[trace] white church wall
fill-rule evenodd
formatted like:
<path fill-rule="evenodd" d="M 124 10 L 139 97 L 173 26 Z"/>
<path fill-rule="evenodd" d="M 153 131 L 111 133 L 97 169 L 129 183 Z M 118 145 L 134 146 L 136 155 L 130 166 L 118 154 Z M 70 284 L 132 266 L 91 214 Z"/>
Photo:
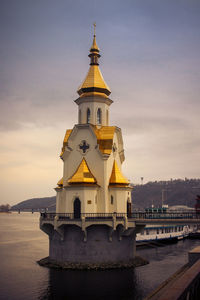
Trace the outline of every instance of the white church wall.
<path fill-rule="evenodd" d="M 94 98 L 96 97 L 92 98 L 92 102 L 89 98 L 89 101 L 87 101 L 87 97 L 84 102 L 84 103 L 79 104 L 79 111 L 81 111 L 81 114 L 80 112 L 81 117 L 79 120 L 80 124 L 86 124 L 87 122 L 87 110 L 89 107 L 90 111 L 90 123 L 94 125 L 100 125 L 98 124 L 97 123 L 97 112 L 98 108 L 100 108 L 102 113 L 102 120 L 101 125 L 104 126 L 108 126 L 109 124 L 109 105 L 104 102 L 102 102 L 102 97 L 98 102 L 98 98 Z M 97 100 L 97 102 L 94 101 Z"/>
<path fill-rule="evenodd" d="M 115 212 L 120 213 L 127 213 L 127 201 L 131 202 L 131 198 L 130 193 L 131 195 L 130 188 L 120 187 L 109 187 L 109 205 L 110 211 L 111 213 Z M 113 206 L 111 203 L 111 194 L 113 197 Z"/>
<path fill-rule="evenodd" d="M 61 213 L 66 211 L 66 205 L 65 194 L 66 194 L 64 189 L 57 189 L 56 204 L 56 211 L 57 213 Z"/>
<path fill-rule="evenodd" d="M 74 202 L 77 197 L 80 200 L 81 204 L 81 213 L 96 213 L 97 211 L 97 206 L 96 199 L 97 191 L 98 187 L 75 186 L 77 185 L 73 186 L 70 186 L 66 188 L 66 192 L 65 199 L 66 206 L 61 206 L 63 207 L 63 211 L 61 212 L 73 213 L 74 211 Z"/>
<path fill-rule="evenodd" d="M 99 192 L 98 198 L 99 198 L 97 211 L 103 212 L 105 208 L 105 204 L 107 200 L 106 176 L 107 173 L 105 169 L 106 167 L 106 161 L 102 160 L 102 155 L 96 147 L 97 144 L 96 137 L 90 128 L 81 128 L 76 132 L 75 136 L 69 139 L 69 145 L 73 150 L 68 154 L 67 158 L 64 162 L 64 185 L 66 185 L 69 178 L 75 173 L 83 158 L 85 158 L 90 170 L 94 176 L 97 180 L 98 185 L 101 186 L 101 190 Z M 89 150 L 87 151 L 85 155 L 82 155 L 82 151 L 79 150 L 79 145 L 82 140 L 86 140 L 86 141 L 90 146 Z"/>
<path fill-rule="evenodd" d="M 122 200 L 122 193 L 115 191 L 115 199 L 114 204 L 110 205 L 110 195 L 108 191 L 109 182 L 113 166 L 114 160 L 116 160 L 118 166 L 121 170 L 121 161 L 119 153 L 120 148 L 123 146 L 121 132 L 114 133 L 113 144 L 116 148 L 115 152 L 112 151 L 110 155 L 106 159 L 102 155 L 98 148 L 96 137 L 92 129 L 88 125 L 78 126 L 74 128 L 72 133 L 69 138 L 68 145 L 72 150 L 67 151 L 67 154 L 64 154 L 64 186 L 67 185 L 68 181 L 75 172 L 84 157 L 86 161 L 90 170 L 96 179 L 97 183 L 100 187 L 97 193 L 98 200 L 96 206 L 93 200 L 96 196 L 91 191 L 91 196 L 89 195 L 83 194 L 83 199 L 85 199 L 84 206 L 84 212 L 96 212 L 100 213 L 105 212 L 112 212 L 116 211 L 121 212 L 126 210 L 126 205 L 118 204 L 117 200 L 119 194 Z M 66 212 L 73 212 L 73 206 L 67 202 L 65 208 L 64 207 L 63 201 L 59 200 L 60 204 L 60 209 Z M 89 148 L 84 155 L 83 152 L 79 147 L 80 144 L 84 139 L 90 148 Z M 91 200 L 91 204 L 87 205 L 87 200 Z M 71 199 L 73 196 L 70 191 L 69 199 Z M 63 198 L 68 199 L 67 195 Z M 86 199 L 88 195 L 89 199 Z M 98 102 L 97 105 L 98 108 Z"/>

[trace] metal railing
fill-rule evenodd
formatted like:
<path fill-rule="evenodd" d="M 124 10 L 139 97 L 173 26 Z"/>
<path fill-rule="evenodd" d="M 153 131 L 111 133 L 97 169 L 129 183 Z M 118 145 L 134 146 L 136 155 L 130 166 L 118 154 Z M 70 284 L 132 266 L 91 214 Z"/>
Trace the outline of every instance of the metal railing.
<path fill-rule="evenodd" d="M 119 219 L 124 219 L 126 216 L 129 219 L 139 220 L 143 219 L 147 220 L 148 219 L 200 219 L 200 214 L 196 213 L 196 211 L 187 212 L 181 211 L 166 212 L 162 213 L 155 212 L 135 211 L 136 212 L 128 213 L 83 213 L 79 214 L 69 213 L 41 213 L 41 218 L 45 220 L 54 220 L 55 216 L 59 221 L 66 220 L 82 219 L 91 220 L 110 220 L 114 218 Z"/>

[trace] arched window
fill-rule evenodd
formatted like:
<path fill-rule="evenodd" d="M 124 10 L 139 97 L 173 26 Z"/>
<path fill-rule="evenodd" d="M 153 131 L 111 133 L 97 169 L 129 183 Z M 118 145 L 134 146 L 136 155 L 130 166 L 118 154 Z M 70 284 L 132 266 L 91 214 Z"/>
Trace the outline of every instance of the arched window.
<path fill-rule="evenodd" d="M 79 110 L 79 125 L 81 122 L 81 110 Z"/>
<path fill-rule="evenodd" d="M 110 198 L 111 204 L 114 204 L 114 198 L 112 194 L 111 196 L 111 200 Z"/>
<path fill-rule="evenodd" d="M 102 113 L 100 108 L 98 108 L 97 113 L 97 124 L 99 124 L 99 126 L 102 122 Z"/>
<path fill-rule="evenodd" d="M 79 219 L 81 215 L 81 203 L 79 198 L 76 198 L 74 201 L 73 205 L 74 213 L 74 217 L 75 219 Z"/>
<path fill-rule="evenodd" d="M 130 199 L 128 196 L 127 203 L 127 217 L 131 217 L 132 211 Z"/>
<path fill-rule="evenodd" d="M 87 110 L 87 123 L 90 123 L 90 119 L 91 115 L 89 107 Z"/>

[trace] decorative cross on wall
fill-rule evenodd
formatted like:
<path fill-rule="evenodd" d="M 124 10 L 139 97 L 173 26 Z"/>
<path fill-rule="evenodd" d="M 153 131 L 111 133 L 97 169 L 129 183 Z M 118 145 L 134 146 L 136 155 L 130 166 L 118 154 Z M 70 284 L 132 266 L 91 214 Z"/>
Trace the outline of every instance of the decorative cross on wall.
<path fill-rule="evenodd" d="M 90 147 L 88 143 L 87 145 L 87 143 L 84 139 L 79 146 L 80 150 L 82 150 L 85 155 L 86 152 L 89 148 Z"/>

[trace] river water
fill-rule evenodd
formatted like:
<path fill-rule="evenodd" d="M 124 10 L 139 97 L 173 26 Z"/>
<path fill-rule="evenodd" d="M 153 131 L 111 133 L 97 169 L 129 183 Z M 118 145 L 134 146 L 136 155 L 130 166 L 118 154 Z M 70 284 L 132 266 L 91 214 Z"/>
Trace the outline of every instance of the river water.
<path fill-rule="evenodd" d="M 23 213 L 19 214 L 15 213 L 9 214 L 0 214 L 0 299 L 3 300 L 62 299 L 133 299 L 139 300 L 143 298 L 178 269 L 187 262 L 187 255 L 188 251 L 196 246 L 200 245 L 200 240 L 186 240 L 173 244 L 157 248 L 137 250 L 138 255 L 142 256 L 149 260 L 150 264 L 131 270 L 85 271 L 73 271 L 51 270 L 40 266 L 35 262 L 44 257 L 48 256 L 48 236 L 39 230 L 39 214 Z"/>

